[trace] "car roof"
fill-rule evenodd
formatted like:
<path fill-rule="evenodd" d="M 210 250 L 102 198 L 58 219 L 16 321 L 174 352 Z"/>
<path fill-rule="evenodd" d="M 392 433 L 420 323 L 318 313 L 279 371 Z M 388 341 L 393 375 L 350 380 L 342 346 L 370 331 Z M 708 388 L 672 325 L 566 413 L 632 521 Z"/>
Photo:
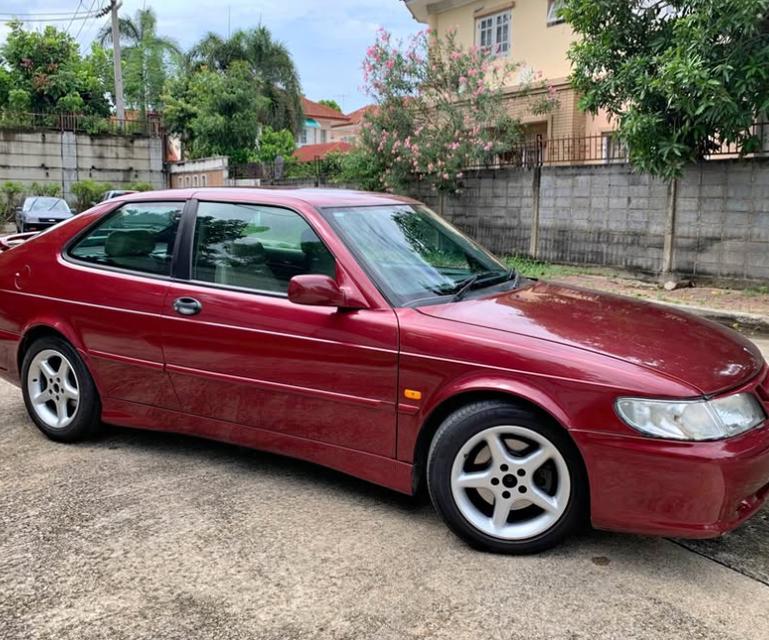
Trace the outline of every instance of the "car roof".
<path fill-rule="evenodd" d="M 116 201 L 127 202 L 166 199 L 174 200 L 195 198 L 203 200 L 213 200 L 218 199 L 237 202 L 255 202 L 290 206 L 299 203 L 307 204 L 318 208 L 340 206 L 365 206 L 403 204 L 415 204 L 417 201 L 404 197 L 388 194 L 342 189 L 324 188 L 269 188 L 207 187 L 209 188 L 170 189 L 137 193 L 119 197 Z"/>

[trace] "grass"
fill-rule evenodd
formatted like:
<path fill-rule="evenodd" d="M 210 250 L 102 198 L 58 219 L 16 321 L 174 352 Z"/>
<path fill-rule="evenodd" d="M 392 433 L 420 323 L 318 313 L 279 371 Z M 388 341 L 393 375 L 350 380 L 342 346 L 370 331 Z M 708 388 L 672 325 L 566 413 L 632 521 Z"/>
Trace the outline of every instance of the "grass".
<path fill-rule="evenodd" d="M 533 259 L 526 256 L 514 256 L 507 256 L 504 260 L 507 265 L 523 275 L 530 277 L 545 279 L 551 279 L 568 275 L 597 274 L 596 268 L 565 265 L 559 265 Z"/>
<path fill-rule="evenodd" d="M 754 286 L 744 289 L 744 293 L 745 293 L 749 296 L 753 297 L 769 295 L 769 286 L 765 285 L 758 286 Z"/>

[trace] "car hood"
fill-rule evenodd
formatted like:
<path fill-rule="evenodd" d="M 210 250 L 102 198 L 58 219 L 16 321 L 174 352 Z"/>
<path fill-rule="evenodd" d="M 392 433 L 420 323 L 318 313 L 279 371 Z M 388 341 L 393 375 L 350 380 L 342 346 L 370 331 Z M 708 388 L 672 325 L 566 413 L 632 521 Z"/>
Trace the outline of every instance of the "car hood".
<path fill-rule="evenodd" d="M 559 343 L 630 362 L 673 378 L 695 388 L 702 394 L 714 394 L 737 386 L 755 376 L 763 367 L 763 358 L 755 345 L 735 332 L 709 321 L 670 308 L 585 289 L 538 282 L 533 282 L 514 291 L 451 303 L 418 308 L 421 313 L 447 320 L 529 336 Z"/>

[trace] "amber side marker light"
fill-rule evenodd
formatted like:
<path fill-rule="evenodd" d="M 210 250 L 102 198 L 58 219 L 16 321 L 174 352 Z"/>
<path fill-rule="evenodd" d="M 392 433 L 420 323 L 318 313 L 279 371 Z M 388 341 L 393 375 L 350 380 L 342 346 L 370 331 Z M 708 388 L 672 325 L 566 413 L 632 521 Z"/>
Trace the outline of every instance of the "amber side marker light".
<path fill-rule="evenodd" d="M 419 391 L 410 389 L 404 389 L 404 395 L 407 399 L 414 400 L 421 400 L 423 394 Z"/>

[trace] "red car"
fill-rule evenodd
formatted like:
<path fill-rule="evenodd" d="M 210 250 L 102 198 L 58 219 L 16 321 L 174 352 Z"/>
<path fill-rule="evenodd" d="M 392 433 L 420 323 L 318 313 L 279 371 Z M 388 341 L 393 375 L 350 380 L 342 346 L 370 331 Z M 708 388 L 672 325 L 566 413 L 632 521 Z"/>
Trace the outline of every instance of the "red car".
<path fill-rule="evenodd" d="M 411 495 L 425 482 L 437 510 L 455 532 L 476 547 L 502 552 L 532 552 L 548 548 L 587 521 L 602 529 L 695 538 L 715 537 L 737 526 L 759 509 L 769 492 L 769 378 L 766 364 L 753 344 L 721 326 L 666 308 L 580 289 L 538 282 L 519 275 L 416 201 L 383 195 L 343 191 L 202 189 L 143 193 L 111 200 L 30 239 L 7 240 L 0 256 L 0 376 L 21 386 L 30 417 L 47 436 L 58 441 L 79 441 L 106 423 L 192 434 L 307 459 Z"/>

